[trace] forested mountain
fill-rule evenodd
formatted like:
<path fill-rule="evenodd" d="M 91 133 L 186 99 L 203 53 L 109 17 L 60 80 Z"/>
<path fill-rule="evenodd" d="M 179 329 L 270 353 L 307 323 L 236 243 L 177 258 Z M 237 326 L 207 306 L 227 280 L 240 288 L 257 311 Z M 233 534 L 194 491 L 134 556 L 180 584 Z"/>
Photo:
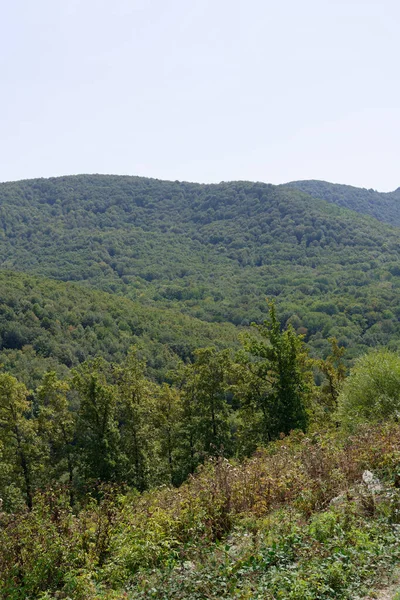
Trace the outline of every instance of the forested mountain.
<path fill-rule="evenodd" d="M 350 348 L 349 357 L 364 347 L 384 343 L 397 347 L 400 337 L 397 295 L 400 282 L 400 245 L 397 229 L 288 187 L 242 182 L 205 185 L 130 177 L 84 175 L 0 184 L 0 245 L 1 267 L 83 284 L 136 300 L 142 304 L 173 308 L 206 321 L 228 321 L 236 325 L 247 325 L 252 321 L 262 322 L 267 312 L 265 297 L 277 298 L 282 324 L 290 320 L 298 332 L 303 333 L 317 355 L 327 353 L 329 346 L 325 339 L 332 334 Z"/>
<path fill-rule="evenodd" d="M 315 180 L 304 180 L 291 182 L 282 186 L 300 190 L 315 198 L 323 199 L 327 201 L 352 210 L 365 215 L 369 215 L 379 220 L 393 225 L 400 226 L 400 188 L 388 193 L 382 193 L 372 189 L 357 188 L 353 186 L 338 184 Z"/>
<path fill-rule="evenodd" d="M 221 348 L 237 345 L 237 331 L 232 324 L 211 324 L 181 313 L 177 310 L 142 305 L 129 299 L 85 288 L 73 283 L 65 283 L 8 271 L 0 271 L 0 363 L 3 369 L 14 374 L 29 387 L 39 383 L 45 371 L 54 370 L 62 376 L 69 369 L 91 358 L 98 357 L 119 362 L 123 360 L 130 346 L 134 344 L 138 347 L 139 355 L 146 359 L 148 373 L 156 379 L 164 380 L 168 370 L 176 367 L 179 362 L 191 360 L 196 349 L 211 345 Z"/>
<path fill-rule="evenodd" d="M 400 245 L 398 228 L 291 187 L 243 182 L 204 185 L 139 178 L 91 175 L 0 184 L 0 597 L 9 600 L 89 600 L 221 598 L 289 598 L 293 600 L 365 597 L 399 559 L 399 483 L 398 479 L 400 388 Z M 355 204 L 365 212 L 361 191 Z"/>

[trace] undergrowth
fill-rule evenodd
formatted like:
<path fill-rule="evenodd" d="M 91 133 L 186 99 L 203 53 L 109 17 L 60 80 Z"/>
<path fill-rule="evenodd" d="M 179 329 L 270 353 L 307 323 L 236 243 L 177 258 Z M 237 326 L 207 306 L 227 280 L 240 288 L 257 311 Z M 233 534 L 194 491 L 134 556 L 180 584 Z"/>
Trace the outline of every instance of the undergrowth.
<path fill-rule="evenodd" d="M 92 496 L 82 499 L 71 510 L 68 490 L 52 489 L 37 494 L 32 511 L 0 515 L 0 597 L 8 600 L 43 599 L 99 600 L 152 598 L 157 599 L 202 599 L 207 598 L 319 600 L 333 598 L 352 599 L 365 596 L 400 559 L 400 497 L 397 474 L 400 469 L 400 425 L 387 425 L 364 429 L 349 439 L 339 432 L 307 437 L 296 432 L 260 451 L 251 459 L 237 465 L 220 458 L 207 463 L 185 484 L 177 489 L 162 488 L 141 495 L 109 487 L 94 488 Z M 360 483 L 364 469 L 371 469 L 382 483 L 381 491 L 371 491 Z"/>

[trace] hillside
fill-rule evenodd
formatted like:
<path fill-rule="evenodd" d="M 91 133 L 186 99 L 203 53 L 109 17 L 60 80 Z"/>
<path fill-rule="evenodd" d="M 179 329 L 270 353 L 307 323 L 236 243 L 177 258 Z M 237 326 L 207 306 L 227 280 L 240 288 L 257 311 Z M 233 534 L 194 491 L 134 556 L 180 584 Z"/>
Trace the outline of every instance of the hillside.
<path fill-rule="evenodd" d="M 97 356 L 119 362 L 124 358 L 130 345 L 136 344 L 147 362 L 149 374 L 158 379 L 164 379 L 168 369 L 175 368 L 179 361 L 186 361 L 193 357 L 194 350 L 200 347 L 212 345 L 221 348 L 234 345 L 237 341 L 237 330 L 230 324 L 209 324 L 173 309 L 144 306 L 129 299 L 82 287 L 73 283 L 65 283 L 8 271 L 0 271 L 0 363 L 5 370 L 14 374 L 26 384 L 32 386 L 40 381 L 44 372 L 55 369 L 61 376 L 70 368 Z"/>
<path fill-rule="evenodd" d="M 398 424 L 365 429 L 353 437 L 325 434 L 309 438 L 303 435 L 292 436 L 270 446 L 242 464 L 231 464 L 222 459 L 210 461 L 180 489 L 164 488 L 140 495 L 104 487 L 98 499 L 89 498 L 79 511 L 70 508 L 66 491 L 50 489 L 47 493 L 38 493 L 33 510 L 2 515 L 0 569 L 0 596 L 9 600 L 72 598 L 76 600 L 186 600 L 190 599 L 263 600 L 350 600 L 376 597 L 371 591 L 382 586 L 399 560 L 399 490 L 394 486 L 393 475 L 398 465 L 400 431 Z M 372 492 L 361 480 L 366 467 L 380 476 L 380 491 Z"/>
<path fill-rule="evenodd" d="M 350 209 L 364 215 L 369 215 L 380 221 L 388 223 L 396 226 L 400 226 L 400 188 L 388 193 L 381 193 L 371 189 L 368 190 L 347 185 L 335 184 L 323 181 L 313 180 L 308 180 L 291 182 L 284 185 L 287 187 L 300 190 L 315 198 L 322 199 L 342 207 Z"/>
<path fill-rule="evenodd" d="M 97 289 L 131 298 L 146 306 L 171 307 L 206 321 L 246 325 L 253 321 L 262 321 L 266 314 L 265 297 L 277 297 L 282 324 L 290 318 L 297 331 L 301 332 L 317 354 L 328 352 L 327 336 L 334 335 L 355 354 L 365 347 L 389 342 L 396 348 L 400 337 L 397 292 L 400 281 L 400 245 L 396 229 L 373 219 L 311 197 L 295 189 L 259 183 L 238 182 L 205 185 L 130 177 L 84 175 L 0 184 L 0 237 L 1 267 L 83 284 Z"/>

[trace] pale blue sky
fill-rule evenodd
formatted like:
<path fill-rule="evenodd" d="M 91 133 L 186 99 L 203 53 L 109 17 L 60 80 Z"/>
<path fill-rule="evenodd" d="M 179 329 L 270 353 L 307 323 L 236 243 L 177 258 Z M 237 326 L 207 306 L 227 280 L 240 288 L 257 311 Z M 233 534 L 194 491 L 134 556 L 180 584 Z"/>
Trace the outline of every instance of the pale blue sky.
<path fill-rule="evenodd" d="M 81 173 L 113 173 L 205 182 L 242 179 L 279 183 L 297 179 L 322 179 L 386 191 L 400 187 L 400 33 L 400 4 L 395 0 L 54 0 L 14 0 L 2 3 L 0 46 L 0 181 Z"/>

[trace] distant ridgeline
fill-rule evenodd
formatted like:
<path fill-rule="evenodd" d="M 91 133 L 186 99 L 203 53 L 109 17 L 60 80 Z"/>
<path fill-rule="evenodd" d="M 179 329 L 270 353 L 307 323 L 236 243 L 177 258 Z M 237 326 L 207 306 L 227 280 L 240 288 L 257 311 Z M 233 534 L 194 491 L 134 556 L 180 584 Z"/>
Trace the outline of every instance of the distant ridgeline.
<path fill-rule="evenodd" d="M 195 348 L 211 344 L 223 347 L 235 345 L 235 325 L 247 326 L 252 322 L 262 322 L 267 313 L 266 297 L 276 299 L 279 318 L 283 326 L 290 322 L 298 333 L 302 333 L 313 354 L 324 357 L 329 353 L 328 337 L 335 336 L 340 344 L 347 346 L 350 359 L 368 347 L 384 344 L 396 350 L 400 347 L 398 291 L 400 284 L 400 244 L 398 229 L 372 217 L 400 224 L 399 191 L 387 194 L 318 182 L 301 182 L 281 186 L 244 182 L 203 185 L 132 177 L 85 175 L 0 184 L 0 309 L 1 361 L 12 371 L 24 370 L 23 362 L 52 362 L 69 367 L 96 353 L 118 361 L 132 342 L 141 342 L 156 376 L 162 379 L 174 358 L 187 360 Z M 27 272 L 19 275 L 9 271 Z"/>
<path fill-rule="evenodd" d="M 400 226 L 400 188 L 388 193 L 381 193 L 371 189 L 368 190 L 346 185 L 334 184 L 328 182 L 316 180 L 290 182 L 282 186 L 300 190 L 315 198 L 323 199 L 342 207 L 348 208 L 362 214 L 370 215 L 380 221 L 388 223 L 396 226 Z"/>

